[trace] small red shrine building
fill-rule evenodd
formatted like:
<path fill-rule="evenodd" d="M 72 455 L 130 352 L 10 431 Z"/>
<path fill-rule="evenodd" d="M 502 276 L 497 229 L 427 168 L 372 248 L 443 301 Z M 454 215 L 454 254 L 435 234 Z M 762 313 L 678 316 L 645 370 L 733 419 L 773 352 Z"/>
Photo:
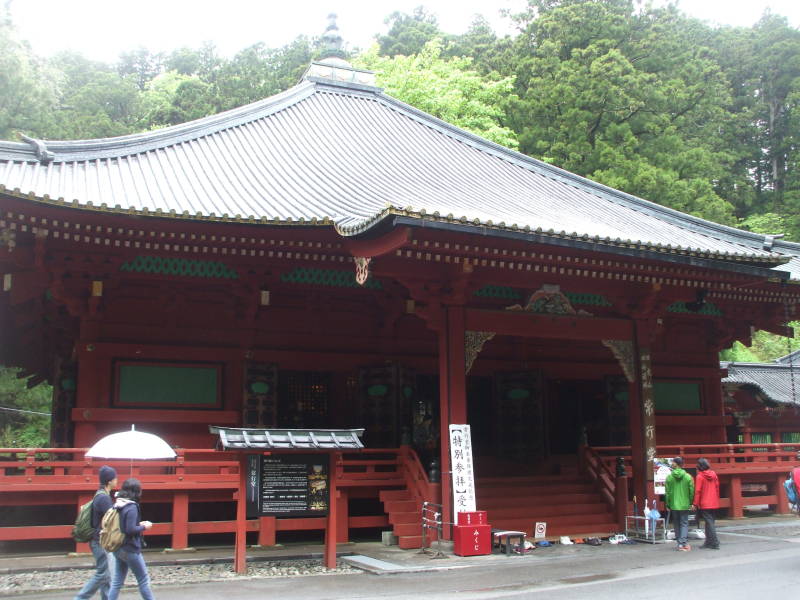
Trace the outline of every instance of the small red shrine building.
<path fill-rule="evenodd" d="M 371 74 L 333 59 L 312 64 L 298 86 L 263 101 L 182 125 L 116 139 L 0 143 L 0 361 L 23 368 L 33 384 L 46 379 L 54 385 L 53 445 L 80 448 L 131 422 L 184 448 L 208 448 L 215 442 L 208 427 L 363 428 L 366 448 L 413 446 L 423 463 L 441 460 L 444 513 L 450 515 L 447 428 L 451 423 L 472 425 L 479 505 L 483 480 L 570 470 L 580 446 L 632 446 L 634 489 L 642 497 L 651 474 L 645 466 L 659 444 L 724 443 L 729 423 L 720 387 L 719 350 L 738 340 L 747 343 L 753 327 L 785 334 L 787 320 L 798 319 L 800 245 L 706 221 L 598 184 L 505 148 L 432 117 L 381 92 Z"/>

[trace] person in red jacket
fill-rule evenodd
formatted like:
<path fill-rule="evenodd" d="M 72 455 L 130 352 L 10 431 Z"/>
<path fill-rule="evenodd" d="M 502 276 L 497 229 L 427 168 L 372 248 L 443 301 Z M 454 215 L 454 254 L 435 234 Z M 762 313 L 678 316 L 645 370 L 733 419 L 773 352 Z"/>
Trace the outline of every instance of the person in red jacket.
<path fill-rule="evenodd" d="M 719 542 L 716 531 L 715 522 L 715 511 L 720 507 L 719 492 L 719 482 L 717 474 L 711 469 L 708 460 L 700 457 L 697 462 L 697 474 L 695 482 L 695 493 L 693 503 L 698 511 L 698 523 L 700 519 L 705 520 L 705 528 L 706 540 L 702 548 L 719 550 Z"/>

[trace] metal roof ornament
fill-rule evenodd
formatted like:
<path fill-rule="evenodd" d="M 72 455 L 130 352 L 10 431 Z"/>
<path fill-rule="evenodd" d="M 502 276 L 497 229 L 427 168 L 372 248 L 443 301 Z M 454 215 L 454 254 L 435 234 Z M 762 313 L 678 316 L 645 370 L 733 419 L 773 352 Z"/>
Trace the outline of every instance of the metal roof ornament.
<path fill-rule="evenodd" d="M 22 134 L 20 134 L 20 138 L 34 148 L 36 155 L 40 162 L 45 164 L 51 162 L 55 157 L 54 153 L 48 150 L 45 142 Z"/>
<path fill-rule="evenodd" d="M 348 57 L 343 48 L 343 39 L 340 34 L 336 21 L 337 17 L 335 13 L 328 14 L 328 24 L 320 40 L 322 49 L 320 61 L 325 61 L 331 58 L 337 58 L 345 61 Z"/>

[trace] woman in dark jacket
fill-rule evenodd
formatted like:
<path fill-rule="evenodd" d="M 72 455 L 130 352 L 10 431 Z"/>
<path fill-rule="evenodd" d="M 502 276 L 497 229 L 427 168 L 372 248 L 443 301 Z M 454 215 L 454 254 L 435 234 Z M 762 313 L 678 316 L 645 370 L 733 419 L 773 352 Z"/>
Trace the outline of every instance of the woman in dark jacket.
<path fill-rule="evenodd" d="M 702 548 L 719 549 L 719 541 L 716 533 L 715 522 L 715 511 L 720 507 L 719 492 L 719 482 L 718 477 L 714 471 L 710 469 L 710 465 L 706 458 L 699 458 L 697 462 L 697 472 L 693 505 L 698 509 L 698 518 L 705 521 L 706 540 Z"/>
<path fill-rule="evenodd" d="M 114 552 L 116 560 L 116 566 L 107 600 L 117 600 L 129 570 L 133 572 L 136 579 L 141 597 L 145 600 L 154 600 L 150 587 L 149 575 L 141 553 L 142 545 L 142 533 L 153 526 L 150 521 L 141 521 L 141 512 L 138 504 L 141 496 L 141 484 L 137 478 L 129 478 L 123 483 L 113 507 L 120 512 L 120 531 L 125 534 L 125 540 L 120 548 Z"/>

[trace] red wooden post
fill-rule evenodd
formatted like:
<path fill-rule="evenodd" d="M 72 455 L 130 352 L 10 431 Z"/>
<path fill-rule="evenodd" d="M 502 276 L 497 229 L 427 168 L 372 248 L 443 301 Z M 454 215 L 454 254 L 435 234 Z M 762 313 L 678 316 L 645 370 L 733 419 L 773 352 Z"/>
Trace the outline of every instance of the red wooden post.
<path fill-rule="evenodd" d="M 789 514 L 790 512 L 788 497 L 784 485 L 786 478 L 784 474 L 780 474 L 776 476 L 774 483 L 776 499 L 777 503 L 774 508 L 774 512 L 778 514 Z"/>
<path fill-rule="evenodd" d="M 339 453 L 331 452 L 329 462 L 329 500 L 327 524 L 325 536 L 324 564 L 327 569 L 334 569 L 336 566 L 337 523 L 337 491 L 336 487 L 337 479 L 337 472 Z"/>
<path fill-rule="evenodd" d="M 741 477 L 738 475 L 732 475 L 730 481 L 730 518 L 743 518 L 743 500 L 741 486 Z"/>
<path fill-rule="evenodd" d="M 447 523 L 452 522 L 454 518 L 452 503 L 451 473 L 449 439 L 449 424 L 467 424 L 465 358 L 465 312 L 463 306 L 450 306 L 445 309 L 444 327 L 439 331 L 440 414 L 441 466 L 442 509 L 443 527 L 443 539 L 451 539 L 451 529 Z"/>
<path fill-rule="evenodd" d="M 338 507 L 337 522 L 338 526 L 337 535 L 337 543 L 349 543 L 349 523 L 348 490 L 342 488 L 339 489 L 337 507 Z"/>
<path fill-rule="evenodd" d="M 276 518 L 272 516 L 265 516 L 259 518 L 258 546 L 274 546 L 276 543 Z"/>
<path fill-rule="evenodd" d="M 243 453 L 239 459 L 239 483 L 238 490 L 236 494 L 236 516 L 235 539 L 234 569 L 237 574 L 246 574 L 247 570 L 246 559 L 246 511 L 247 469 L 247 455 Z"/>
<path fill-rule="evenodd" d="M 173 496 L 172 519 L 172 527 L 173 527 L 171 544 L 173 550 L 185 549 L 188 545 L 188 519 L 189 497 L 188 492 L 176 492 Z"/>

